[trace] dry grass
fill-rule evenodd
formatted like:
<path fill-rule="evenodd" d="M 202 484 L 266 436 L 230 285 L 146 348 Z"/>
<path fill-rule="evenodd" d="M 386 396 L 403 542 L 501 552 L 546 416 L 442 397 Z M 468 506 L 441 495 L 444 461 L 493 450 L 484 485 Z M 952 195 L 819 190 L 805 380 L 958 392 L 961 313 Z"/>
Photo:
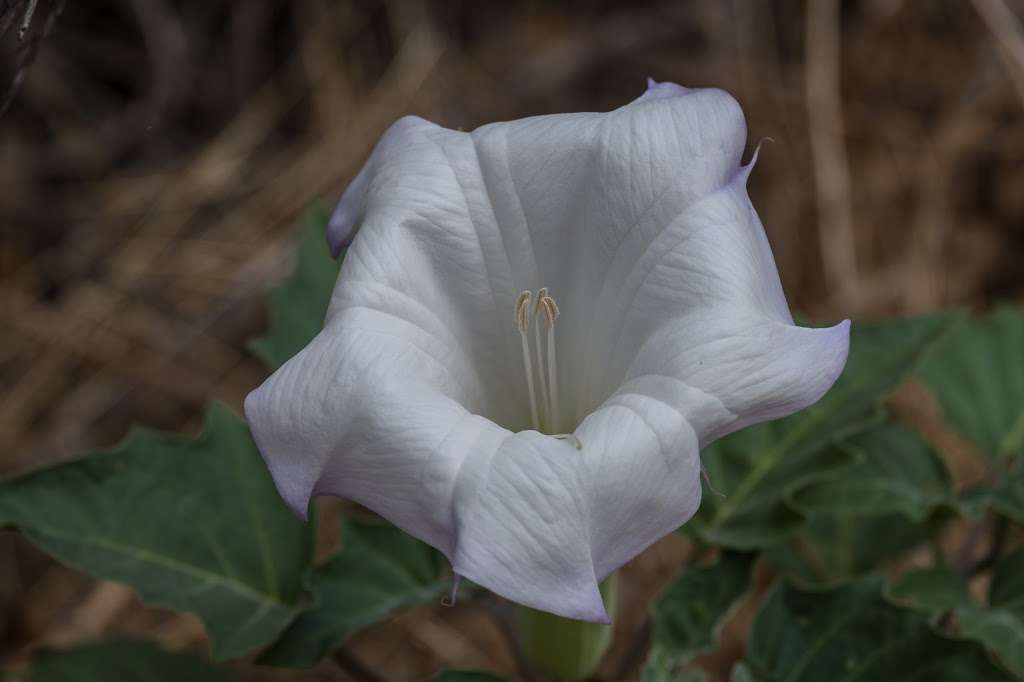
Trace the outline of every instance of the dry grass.
<path fill-rule="evenodd" d="M 553 111 L 612 108 L 641 92 L 644 76 L 727 88 L 739 98 L 747 113 L 752 143 L 769 136 L 751 187 L 793 306 L 823 318 L 878 316 L 1022 298 L 1024 242 L 1024 50 L 1019 7 L 1003 0 L 814 2 L 808 14 L 798 2 L 523 3 L 231 0 L 70 2 L 42 45 L 0 123 L 0 428 L 0 477 L 117 442 L 133 421 L 167 429 L 193 429 L 203 402 L 217 398 L 235 406 L 266 372 L 242 344 L 265 325 L 264 291 L 288 271 L 299 214 L 311 201 L 332 202 L 387 124 L 410 111 L 455 128 Z M 202 647 L 202 629 L 193 619 L 142 608 L 127 589 L 91 581 L 47 560 L 13 534 L 0 534 L 0 640 L 11 661 L 41 643 L 71 643 L 125 630 L 159 638 L 172 647 Z M 275 673 L 240 667 L 242 680 L 340 680 L 387 660 L 389 680 L 411 679 L 444 665 L 479 665 L 514 674 L 514 660 L 479 606 L 443 611 L 424 609 L 381 626 L 350 642 L 346 658 L 309 672 Z M 671 537 L 626 571 L 622 636 L 606 672 L 613 673 L 642 627 L 647 602 L 688 554 L 681 540 Z M 0 98 L 29 59 L 14 29 L 1 39 L 8 70 L 0 80 Z M 41 38 L 60 3 L 40 0 L 27 40 Z M 0 1 L 0 27 L 25 3 Z M 726 656 L 742 650 L 734 637 Z"/>

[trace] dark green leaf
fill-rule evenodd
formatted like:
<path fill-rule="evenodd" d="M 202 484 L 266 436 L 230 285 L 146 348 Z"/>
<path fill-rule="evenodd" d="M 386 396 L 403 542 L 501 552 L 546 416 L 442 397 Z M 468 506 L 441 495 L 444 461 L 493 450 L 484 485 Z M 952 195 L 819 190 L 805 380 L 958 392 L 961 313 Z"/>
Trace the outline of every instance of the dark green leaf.
<path fill-rule="evenodd" d="M 493 673 L 482 671 L 458 670 L 450 670 L 441 672 L 429 679 L 429 682 L 507 682 L 506 679 Z"/>
<path fill-rule="evenodd" d="M 989 601 L 990 605 L 1009 609 L 1024 619 L 1024 551 L 1019 551 L 1000 560 L 995 569 L 989 592 Z"/>
<path fill-rule="evenodd" d="M 1001 475 L 995 484 L 989 487 L 984 487 L 972 490 L 961 498 L 961 507 L 966 515 L 975 519 L 984 509 L 989 508 L 1019 523 L 1024 523 L 1024 460 L 1016 460 L 1005 474 Z"/>
<path fill-rule="evenodd" d="M 304 601 L 303 579 L 311 562 L 312 529 L 294 517 L 282 503 L 242 420 L 221 405 L 210 408 L 202 435 L 194 439 L 150 431 L 135 431 L 120 448 L 40 471 L 0 484 L 0 525 L 17 525 L 28 539 L 55 558 L 100 578 L 128 583 L 149 604 L 198 613 L 207 626 L 217 658 L 238 656 L 277 637 L 301 609 Z"/>
<path fill-rule="evenodd" d="M 751 428 L 718 441 L 703 453 L 712 484 L 726 495 L 705 494 L 699 514 L 687 526 L 707 542 L 741 549 L 752 549 L 766 547 L 790 535 L 803 521 L 803 515 L 785 503 L 785 491 L 805 476 L 816 475 L 846 465 L 849 458 L 839 449 L 828 446 L 878 423 L 880 403 L 890 390 L 915 368 L 919 360 L 942 339 L 958 317 L 944 314 L 872 324 L 858 324 L 853 326 L 850 356 L 845 372 L 829 393 L 816 405 L 785 419 Z"/>
<path fill-rule="evenodd" d="M 849 464 L 808 475 L 787 487 L 786 500 L 810 518 L 787 545 L 767 548 L 765 557 L 789 575 L 805 583 L 830 584 L 870 571 L 882 560 L 894 558 L 928 538 L 933 518 L 937 521 L 956 508 L 948 473 L 941 461 L 914 433 L 894 424 L 882 423 L 832 447 L 847 453 Z"/>
<path fill-rule="evenodd" d="M 741 662 L 735 665 L 731 672 L 730 679 L 731 682 L 754 682 L 755 679 L 749 667 L 745 663 Z"/>
<path fill-rule="evenodd" d="M 957 500 L 959 513 L 968 520 L 975 521 L 979 520 L 984 513 L 992 506 L 995 493 L 989 486 L 982 486 L 962 492 Z"/>
<path fill-rule="evenodd" d="M 345 526 L 342 549 L 329 561 L 316 569 L 313 580 L 318 606 L 303 613 L 261 659 L 261 663 L 280 666 L 309 666 L 326 656 L 351 635 L 386 618 L 397 610 L 431 602 L 445 589 L 447 582 L 441 575 L 442 561 L 436 551 L 394 527 L 386 524 L 349 521 Z"/>
<path fill-rule="evenodd" d="M 333 260 L 328 249 L 325 234 L 328 215 L 322 208 L 314 207 L 307 212 L 302 240 L 299 246 L 296 265 L 291 275 L 271 291 L 270 299 L 270 327 L 267 334 L 250 342 L 250 349 L 273 368 L 277 368 L 308 344 L 323 327 L 324 318 L 342 259 Z"/>
<path fill-rule="evenodd" d="M 927 568 L 908 572 L 891 586 L 889 593 L 893 599 L 904 600 L 912 607 L 928 613 L 939 613 L 952 610 L 956 608 L 971 605 L 967 582 L 963 576 L 956 572 L 945 568 Z"/>
<path fill-rule="evenodd" d="M 960 636 L 980 642 L 996 653 L 1005 664 L 1018 675 L 1024 678 L 1024 551 L 1019 551 L 1001 560 L 996 566 L 988 596 L 989 608 L 965 607 L 957 610 Z"/>
<path fill-rule="evenodd" d="M 707 682 L 708 678 L 705 672 L 699 669 L 689 669 L 678 671 L 673 670 L 674 666 L 669 660 L 658 652 L 653 652 L 649 658 L 642 673 L 641 682 Z"/>
<path fill-rule="evenodd" d="M 788 543 L 768 548 L 763 555 L 787 575 L 805 584 L 830 585 L 872 571 L 880 561 L 899 556 L 928 539 L 929 525 L 912 522 L 902 515 L 893 515 L 874 517 L 856 517 L 848 515 L 819 515 L 813 517 Z"/>
<path fill-rule="evenodd" d="M 960 326 L 921 367 L 921 375 L 936 391 L 946 419 L 985 454 L 995 460 L 1024 455 L 1024 329 L 1024 314 L 1019 309 L 1007 306 L 998 308 L 986 318 L 971 320 Z"/>
<path fill-rule="evenodd" d="M 748 591 L 753 555 L 726 552 L 714 566 L 689 569 L 666 589 L 655 603 L 653 615 L 654 629 L 654 641 L 649 668 L 668 672 L 696 656 L 713 648 L 717 635 L 717 629 Z M 655 677 L 651 679 L 673 679 L 669 677 Z"/>
<path fill-rule="evenodd" d="M 234 678 L 226 672 L 216 668 L 196 656 L 168 652 L 149 642 L 128 640 L 114 640 L 108 642 L 90 645 L 64 651 L 45 651 L 35 658 L 24 682 L 231 682 Z"/>
<path fill-rule="evenodd" d="M 900 513 L 917 522 L 924 521 L 941 505 L 953 506 L 952 487 L 946 468 L 933 451 L 914 433 L 894 424 L 884 424 L 857 435 L 837 446 L 845 449 L 853 456 L 853 463 L 842 468 L 809 476 L 791 488 L 788 496 L 791 503 L 806 514 L 848 514 L 858 516 L 877 516 Z"/>
<path fill-rule="evenodd" d="M 751 680 L 799 682 L 839 681 L 848 682 L 872 682 L 876 680 L 967 682 L 1008 681 L 1011 677 L 997 668 L 987 657 L 983 648 L 973 643 L 945 639 L 932 630 L 925 615 L 890 604 L 881 596 L 881 579 L 870 577 L 841 588 L 825 592 L 804 592 L 784 583 L 777 587 L 766 601 L 756 619 L 748 642 L 747 659 Z"/>

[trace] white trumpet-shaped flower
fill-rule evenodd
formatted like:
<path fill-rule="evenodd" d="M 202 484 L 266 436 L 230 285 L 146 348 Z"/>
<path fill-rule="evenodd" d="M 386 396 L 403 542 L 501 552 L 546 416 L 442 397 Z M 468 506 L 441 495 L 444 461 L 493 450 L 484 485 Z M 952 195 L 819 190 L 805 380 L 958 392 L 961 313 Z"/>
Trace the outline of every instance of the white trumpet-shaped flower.
<path fill-rule="evenodd" d="M 348 248 L 321 334 L 246 398 L 246 416 L 280 493 L 297 513 L 305 515 L 311 495 L 330 494 L 355 500 L 447 555 L 456 573 L 515 601 L 566 617 L 607 622 L 597 583 L 694 514 L 701 498 L 699 449 L 741 427 L 786 415 L 812 404 L 833 384 L 846 362 L 849 322 L 821 330 L 794 326 L 767 240 L 744 186 L 752 165 L 740 165 L 746 134 L 743 112 L 728 93 L 650 82 L 643 97 L 609 113 L 569 113 L 487 125 L 468 133 L 443 128 L 414 116 L 401 119 L 386 132 L 332 216 L 328 236 L 333 252 Z"/>

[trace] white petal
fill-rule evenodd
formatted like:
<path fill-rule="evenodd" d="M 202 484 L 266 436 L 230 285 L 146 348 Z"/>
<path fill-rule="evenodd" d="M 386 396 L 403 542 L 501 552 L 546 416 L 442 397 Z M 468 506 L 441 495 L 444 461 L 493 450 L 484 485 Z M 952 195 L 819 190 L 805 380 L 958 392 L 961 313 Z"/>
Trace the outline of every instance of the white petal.
<path fill-rule="evenodd" d="M 804 328 L 766 318 L 735 307 L 723 307 L 712 314 L 702 313 L 675 319 L 649 336 L 629 369 L 627 383 L 639 377 L 658 376 L 681 382 L 716 399 L 732 416 L 730 420 L 705 422 L 699 430 L 701 447 L 726 434 L 752 424 L 789 415 L 814 403 L 831 387 L 845 366 L 849 347 L 849 320 L 828 328 Z"/>
<path fill-rule="evenodd" d="M 698 317 L 713 319 L 730 309 L 759 319 L 793 325 L 764 229 L 746 194 L 746 181 L 752 165 L 736 169 L 727 183 L 693 202 L 672 219 L 630 261 L 620 259 L 608 266 L 602 297 L 602 317 L 616 321 L 615 325 L 596 321 L 581 336 L 587 364 L 582 370 L 580 399 L 591 401 L 578 409 L 585 413 L 626 379 L 626 371 L 650 336 L 675 320 L 692 320 Z"/>
<path fill-rule="evenodd" d="M 434 356 L 440 348 L 425 335 L 409 338 L 394 319 L 363 311 L 343 313 L 332 325 L 344 324 L 344 334 L 330 326 L 246 399 L 246 416 L 280 492 L 293 509 L 304 515 L 312 494 L 340 495 L 365 505 L 448 556 L 455 572 L 511 599 L 568 617 L 607 622 L 590 553 L 586 458 L 569 443 L 532 432 L 513 434 L 461 406 L 472 399 L 461 392 L 461 379 Z"/>
<path fill-rule="evenodd" d="M 608 622 L 597 584 L 620 565 L 692 516 L 700 501 L 698 437 L 694 427 L 731 418 L 715 400 L 681 383 L 642 378 L 621 390 L 576 430 L 583 447 L 532 432 L 512 433 L 462 407 L 473 402 L 473 377 L 460 376 L 458 364 L 445 364 L 438 354 L 444 346 L 429 336 L 403 327 L 405 323 L 369 310 L 349 310 L 340 314 L 315 340 L 246 399 L 246 416 L 281 494 L 292 508 L 304 516 L 312 494 L 333 494 L 357 501 L 444 552 L 458 573 L 512 600 L 571 618 Z"/>
<path fill-rule="evenodd" d="M 700 499 L 698 448 L 744 425 L 790 413 L 816 400 L 836 378 L 845 361 L 848 327 L 809 331 L 793 326 L 764 231 L 745 193 L 746 169 L 739 164 L 746 133 L 741 110 L 726 93 L 653 83 L 642 98 L 609 114 L 567 114 L 489 125 L 467 135 L 410 116 L 391 127 L 338 206 L 328 230 L 333 251 L 349 246 L 322 334 L 248 398 L 245 413 L 282 495 L 301 514 L 313 493 L 353 498 L 447 554 L 457 572 L 511 599 L 562 615 L 604 621 L 597 581 L 694 514 Z M 530 414 L 512 308 L 519 290 L 548 286 L 562 307 L 557 336 L 562 395 L 573 399 L 581 448 L 525 430 Z"/>

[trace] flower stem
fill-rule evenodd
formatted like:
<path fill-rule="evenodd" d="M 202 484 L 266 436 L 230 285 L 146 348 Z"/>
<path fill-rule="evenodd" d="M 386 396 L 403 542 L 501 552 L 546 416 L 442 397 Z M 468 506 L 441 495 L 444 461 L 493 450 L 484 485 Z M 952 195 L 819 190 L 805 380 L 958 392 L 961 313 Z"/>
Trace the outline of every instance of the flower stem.
<path fill-rule="evenodd" d="M 614 627 L 564 618 L 526 607 L 518 607 L 516 622 L 524 656 L 533 668 L 561 682 L 575 682 L 589 677 L 597 668 L 611 641 Z M 608 615 L 614 620 L 616 608 L 617 584 L 617 574 L 613 574 L 599 586 Z"/>

